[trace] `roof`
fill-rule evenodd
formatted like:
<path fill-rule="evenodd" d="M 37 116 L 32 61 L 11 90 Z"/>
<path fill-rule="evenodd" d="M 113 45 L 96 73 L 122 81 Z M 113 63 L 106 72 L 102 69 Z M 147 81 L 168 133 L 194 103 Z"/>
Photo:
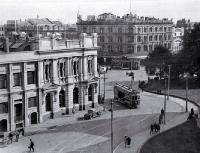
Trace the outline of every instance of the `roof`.
<path fill-rule="evenodd" d="M 101 16 L 112 15 L 116 16 L 114 14 L 110 13 L 103 13 L 98 16 Z"/>
<path fill-rule="evenodd" d="M 42 18 L 44 19 L 28 19 L 28 22 L 32 24 L 33 25 L 47 25 L 52 24 L 54 23 L 47 18 Z"/>
<path fill-rule="evenodd" d="M 15 43 L 10 47 L 13 49 L 19 48 L 23 43 Z"/>

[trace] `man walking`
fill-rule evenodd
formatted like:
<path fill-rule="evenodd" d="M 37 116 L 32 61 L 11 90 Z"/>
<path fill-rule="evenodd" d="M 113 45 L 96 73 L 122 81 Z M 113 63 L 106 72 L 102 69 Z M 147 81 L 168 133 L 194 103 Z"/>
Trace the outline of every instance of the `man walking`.
<path fill-rule="evenodd" d="M 32 149 L 34 153 L 34 143 L 30 138 L 30 147 L 29 145 L 30 153 Z"/>

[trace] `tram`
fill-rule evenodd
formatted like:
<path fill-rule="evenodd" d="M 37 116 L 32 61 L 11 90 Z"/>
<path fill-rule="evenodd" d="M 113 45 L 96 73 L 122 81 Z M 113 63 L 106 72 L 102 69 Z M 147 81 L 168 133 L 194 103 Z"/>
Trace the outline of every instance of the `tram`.
<path fill-rule="evenodd" d="M 138 107 L 140 104 L 140 92 L 136 90 L 134 90 L 124 85 L 117 83 L 114 87 L 114 101 L 117 101 L 127 106 L 132 109 L 134 108 L 138 108 Z"/>

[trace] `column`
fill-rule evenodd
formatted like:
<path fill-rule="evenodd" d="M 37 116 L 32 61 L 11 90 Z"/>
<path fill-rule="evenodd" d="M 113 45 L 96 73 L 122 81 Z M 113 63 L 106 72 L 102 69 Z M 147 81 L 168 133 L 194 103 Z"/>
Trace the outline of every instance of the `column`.
<path fill-rule="evenodd" d="M 67 85 L 66 87 L 65 94 L 65 98 L 66 104 L 65 102 L 66 106 L 66 114 L 71 114 L 72 113 L 73 103 L 73 87 L 74 89 L 73 85 Z"/>
<path fill-rule="evenodd" d="M 95 54 L 93 61 L 93 66 L 94 64 L 93 68 L 95 69 L 93 69 L 94 73 L 94 76 L 98 76 L 97 67 L 97 56 Z"/>
<path fill-rule="evenodd" d="M 80 86 L 79 87 L 79 91 L 78 89 L 79 95 L 79 109 L 80 111 L 83 110 L 83 99 L 84 95 L 83 94 L 83 90 L 84 90 L 82 85 Z"/>
<path fill-rule="evenodd" d="M 52 71 L 51 75 L 53 79 L 53 83 L 58 84 L 59 84 L 58 79 L 58 69 L 59 71 L 58 64 L 58 59 L 53 59 Z"/>

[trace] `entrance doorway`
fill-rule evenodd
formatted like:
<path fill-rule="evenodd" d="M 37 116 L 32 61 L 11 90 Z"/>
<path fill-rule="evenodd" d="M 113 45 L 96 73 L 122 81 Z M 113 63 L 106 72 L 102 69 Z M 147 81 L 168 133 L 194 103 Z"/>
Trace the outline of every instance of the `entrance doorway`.
<path fill-rule="evenodd" d="M 46 107 L 46 111 L 52 111 L 52 105 L 51 98 L 51 94 L 49 92 L 46 96 L 45 101 Z"/>
<path fill-rule="evenodd" d="M 31 124 L 37 124 L 37 113 L 35 112 L 34 111 L 31 115 Z"/>
<path fill-rule="evenodd" d="M 8 120 L 4 119 L 0 121 L 0 131 L 2 132 L 6 132 L 7 130 L 7 121 Z"/>
<path fill-rule="evenodd" d="M 79 92 L 78 94 L 79 90 L 76 86 L 73 90 L 73 104 L 79 104 Z"/>

